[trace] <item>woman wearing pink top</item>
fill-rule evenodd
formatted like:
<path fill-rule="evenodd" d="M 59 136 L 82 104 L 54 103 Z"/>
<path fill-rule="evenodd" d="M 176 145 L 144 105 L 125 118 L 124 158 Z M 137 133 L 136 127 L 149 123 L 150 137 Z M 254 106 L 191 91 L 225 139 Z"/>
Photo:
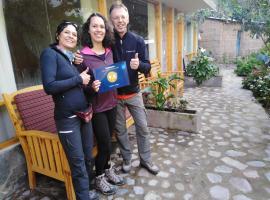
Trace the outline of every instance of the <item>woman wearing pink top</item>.
<path fill-rule="evenodd" d="M 116 109 L 117 102 L 116 95 L 116 90 L 112 90 L 104 93 L 98 93 L 101 82 L 95 79 L 92 83 L 92 87 L 90 93 L 95 93 L 94 98 L 92 98 L 92 102 L 94 114 L 92 119 L 94 134 L 96 138 L 98 149 L 98 153 L 95 161 L 96 173 L 96 179 L 95 181 L 96 189 L 106 195 L 113 195 L 116 191 L 116 185 L 123 185 L 124 181 L 122 177 L 116 174 L 114 170 L 110 165 L 110 158 L 112 150 L 111 137 L 115 125 Z M 110 31 L 106 20 L 100 13 L 92 13 L 83 25 L 82 38 L 81 42 L 83 46 L 81 53 L 83 56 L 83 61 L 82 65 L 84 70 L 87 66 L 90 70 L 101 67 L 106 65 L 113 64 L 113 55 L 110 47 L 113 43 L 113 35 Z"/>

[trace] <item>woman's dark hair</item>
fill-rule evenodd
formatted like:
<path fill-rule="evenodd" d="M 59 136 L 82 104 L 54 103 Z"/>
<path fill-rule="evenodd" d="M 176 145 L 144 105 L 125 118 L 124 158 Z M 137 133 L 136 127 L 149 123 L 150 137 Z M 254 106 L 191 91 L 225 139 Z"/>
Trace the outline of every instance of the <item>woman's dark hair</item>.
<path fill-rule="evenodd" d="M 76 23 L 65 20 L 63 20 L 57 27 L 55 35 L 55 41 L 58 45 L 59 40 L 58 37 L 65 28 L 69 25 L 70 25 L 74 26 L 77 32 L 78 32 L 78 25 Z"/>
<path fill-rule="evenodd" d="M 83 46 L 87 46 L 91 48 L 93 47 L 93 43 L 92 42 L 91 37 L 89 34 L 89 29 L 90 23 L 92 18 L 96 16 L 102 18 L 104 22 L 105 26 L 105 36 L 102 42 L 103 47 L 106 48 L 110 47 L 113 45 L 114 41 L 113 33 L 112 32 L 105 17 L 98 13 L 92 13 L 87 20 L 83 25 L 82 27 L 81 44 Z"/>

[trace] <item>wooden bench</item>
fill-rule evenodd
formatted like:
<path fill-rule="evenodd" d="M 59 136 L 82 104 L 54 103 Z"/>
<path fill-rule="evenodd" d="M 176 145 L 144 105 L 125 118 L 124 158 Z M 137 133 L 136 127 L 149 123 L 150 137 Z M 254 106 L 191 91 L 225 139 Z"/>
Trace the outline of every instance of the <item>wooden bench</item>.
<path fill-rule="evenodd" d="M 167 77 L 173 74 L 177 74 L 178 76 L 183 78 L 183 71 L 170 71 L 162 72 L 160 63 L 158 59 L 155 59 L 149 63 L 151 63 L 151 69 L 149 77 L 145 77 L 144 74 L 139 74 L 139 81 L 141 89 L 143 89 L 150 86 L 150 82 L 156 79 L 158 75 L 158 73 L 160 73 L 162 77 Z M 183 80 L 174 80 L 174 82 L 176 86 L 176 88 L 171 87 L 169 90 L 172 93 L 176 96 L 181 97 L 183 96 L 184 82 Z"/>
<path fill-rule="evenodd" d="M 67 198 L 69 200 L 74 200 L 76 199 L 73 187 L 70 169 L 63 149 L 58 137 L 53 116 L 54 104 L 51 96 L 45 94 L 41 85 L 22 89 L 10 94 L 4 93 L 3 98 L 8 112 L 15 129 L 17 138 L 18 138 L 23 149 L 26 159 L 29 183 L 30 190 L 36 188 L 36 178 L 35 174 L 38 173 L 51 177 L 64 182 L 66 190 Z M 128 127 L 133 124 L 133 119 L 129 116 L 126 122 Z M 96 155 L 97 151 L 96 145 L 93 150 L 93 154 Z"/>

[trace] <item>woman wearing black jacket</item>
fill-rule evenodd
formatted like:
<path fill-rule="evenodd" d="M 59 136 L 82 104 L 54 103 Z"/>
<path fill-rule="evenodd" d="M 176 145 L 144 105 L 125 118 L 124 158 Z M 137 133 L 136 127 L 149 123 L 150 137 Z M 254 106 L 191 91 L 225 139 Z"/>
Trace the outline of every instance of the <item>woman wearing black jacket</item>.
<path fill-rule="evenodd" d="M 98 195 L 94 191 L 89 192 L 91 168 L 93 140 L 93 134 L 91 122 L 87 123 L 82 120 L 75 115 L 75 111 L 82 111 L 88 109 L 88 103 L 83 91 L 83 85 L 87 85 L 90 80 L 90 75 L 87 74 L 88 70 L 86 70 L 80 74 L 72 63 L 73 57 L 72 50 L 77 46 L 77 25 L 71 22 L 65 21 L 58 25 L 55 37 L 56 43 L 45 49 L 42 53 L 40 58 L 43 86 L 46 93 L 52 95 L 55 105 L 54 115 L 58 134 L 68 160 L 70 166 L 74 188 L 77 200 L 83 200 L 98 199 Z"/>

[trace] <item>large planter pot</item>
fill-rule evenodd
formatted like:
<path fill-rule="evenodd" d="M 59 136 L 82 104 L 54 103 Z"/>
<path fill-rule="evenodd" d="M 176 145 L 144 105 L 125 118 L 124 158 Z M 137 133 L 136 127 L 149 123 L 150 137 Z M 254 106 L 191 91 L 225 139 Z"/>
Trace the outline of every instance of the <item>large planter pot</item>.
<path fill-rule="evenodd" d="M 209 87 L 221 87 L 222 85 L 222 76 L 217 76 L 210 78 L 210 79 L 203 82 L 200 86 Z M 193 77 L 191 77 L 185 76 L 184 81 L 184 87 L 187 88 L 196 87 L 198 86 L 195 81 Z"/>
<path fill-rule="evenodd" d="M 166 111 L 155 110 L 152 108 L 147 108 L 146 110 L 147 114 L 147 118 L 148 126 L 153 127 L 168 129 L 180 130 L 190 132 L 197 132 L 200 130 L 201 124 L 201 116 L 199 112 L 194 110 L 187 110 L 182 112 L 178 112 L 173 110 L 172 111 L 164 110 Z"/>

